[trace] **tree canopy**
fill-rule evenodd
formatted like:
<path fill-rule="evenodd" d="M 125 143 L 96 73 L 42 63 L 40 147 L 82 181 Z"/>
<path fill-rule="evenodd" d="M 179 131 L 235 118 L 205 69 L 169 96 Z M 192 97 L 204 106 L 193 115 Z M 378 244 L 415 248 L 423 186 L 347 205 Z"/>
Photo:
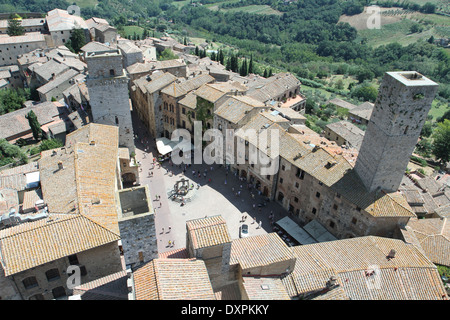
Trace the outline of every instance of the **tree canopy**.
<path fill-rule="evenodd" d="M 8 21 L 7 34 L 10 36 L 19 36 L 24 34 L 25 33 L 25 29 L 24 28 L 21 24 L 22 23 L 22 19 L 19 15 L 15 14 L 11 14 L 10 19 Z"/>
<path fill-rule="evenodd" d="M 450 161 L 450 120 L 446 119 L 442 122 L 438 123 L 433 135 L 432 152 L 436 158 L 443 164 L 445 164 Z"/>

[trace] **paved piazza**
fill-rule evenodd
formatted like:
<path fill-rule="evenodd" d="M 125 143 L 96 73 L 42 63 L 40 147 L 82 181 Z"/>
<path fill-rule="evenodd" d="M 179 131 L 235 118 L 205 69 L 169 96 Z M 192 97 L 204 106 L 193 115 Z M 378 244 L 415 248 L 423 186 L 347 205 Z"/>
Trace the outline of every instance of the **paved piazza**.
<path fill-rule="evenodd" d="M 249 235 L 257 235 L 272 232 L 272 226 L 268 216 L 273 213 L 275 222 L 288 214 L 278 203 L 271 201 L 264 206 L 257 207 L 265 201 L 263 196 L 258 195 L 257 190 L 249 190 L 245 181 L 241 181 L 234 173 L 226 170 L 224 166 L 215 164 L 191 165 L 183 173 L 184 165 L 179 166 L 173 165 L 167 160 L 163 162 L 162 166 L 152 164 L 157 154 L 156 146 L 153 138 L 149 137 L 142 124 L 134 118 L 134 126 L 136 151 L 136 158 L 140 163 L 140 185 L 148 184 L 152 200 L 152 204 L 156 214 L 156 231 L 158 242 L 158 249 L 159 253 L 186 247 L 186 221 L 207 216 L 222 215 L 226 221 L 231 238 L 235 239 L 239 237 L 239 227 L 244 223 L 249 225 Z M 194 189 L 190 191 L 187 198 L 189 198 L 183 206 L 178 202 L 168 199 L 173 190 L 176 182 L 184 178 L 189 180 L 189 187 L 193 184 Z M 175 242 L 169 247 L 169 241 Z M 261 221 L 262 228 L 258 228 Z M 206 177 L 203 176 L 206 168 Z M 246 217 L 245 222 L 241 220 Z M 191 172 L 195 170 L 195 175 Z M 240 191 L 240 195 L 235 194 Z"/>

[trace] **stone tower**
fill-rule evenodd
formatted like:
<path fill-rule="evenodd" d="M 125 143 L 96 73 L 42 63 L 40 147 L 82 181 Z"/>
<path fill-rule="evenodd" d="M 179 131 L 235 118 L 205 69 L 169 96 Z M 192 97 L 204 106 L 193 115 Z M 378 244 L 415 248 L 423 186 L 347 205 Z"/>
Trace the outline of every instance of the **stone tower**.
<path fill-rule="evenodd" d="M 354 169 L 359 176 L 369 192 L 378 189 L 382 189 L 386 191 L 397 191 L 412 153 L 414 149 L 436 93 L 438 86 L 435 82 L 414 71 L 407 71 L 403 72 L 387 72 L 384 76 L 379 92 L 360 150 Z"/>
<path fill-rule="evenodd" d="M 123 67 L 122 60 L 122 56 L 119 50 L 107 50 L 109 51 L 91 52 L 86 53 L 85 58 L 88 68 L 88 75 L 86 81 L 89 93 L 90 103 L 94 122 L 107 125 L 119 126 L 119 146 L 128 148 L 130 152 L 134 150 L 133 132 L 128 89 L 128 78 Z"/>

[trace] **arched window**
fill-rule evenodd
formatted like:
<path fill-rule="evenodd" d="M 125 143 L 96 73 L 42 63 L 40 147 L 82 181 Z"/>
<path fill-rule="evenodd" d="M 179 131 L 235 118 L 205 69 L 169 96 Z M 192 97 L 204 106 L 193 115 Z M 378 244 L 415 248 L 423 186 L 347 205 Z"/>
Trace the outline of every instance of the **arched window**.
<path fill-rule="evenodd" d="M 22 282 L 25 288 L 25 289 L 29 289 L 38 286 L 38 284 L 37 280 L 34 276 L 30 276 L 30 277 L 25 278 Z"/>
<path fill-rule="evenodd" d="M 110 76 L 115 76 L 115 70 L 114 69 L 111 69 L 109 70 Z"/>
<path fill-rule="evenodd" d="M 31 300 L 45 300 L 43 295 L 41 294 L 36 294 L 32 296 L 28 299 Z"/>
<path fill-rule="evenodd" d="M 58 269 L 56 268 L 48 270 L 46 273 L 45 272 L 48 281 L 51 281 L 56 280 L 60 278 L 60 274 Z"/>
<path fill-rule="evenodd" d="M 59 286 L 61 287 L 57 287 L 52 290 L 53 297 L 56 299 L 62 297 L 66 296 L 66 292 L 64 288 L 65 287 Z"/>

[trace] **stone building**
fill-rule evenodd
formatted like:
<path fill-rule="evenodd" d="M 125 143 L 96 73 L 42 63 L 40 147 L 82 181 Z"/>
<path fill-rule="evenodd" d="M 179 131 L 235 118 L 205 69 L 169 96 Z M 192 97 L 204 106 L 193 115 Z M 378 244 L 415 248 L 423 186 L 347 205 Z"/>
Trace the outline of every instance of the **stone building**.
<path fill-rule="evenodd" d="M 169 73 L 156 72 L 149 76 L 144 76 L 134 81 L 130 91 L 131 100 L 133 104 L 133 108 L 137 113 L 139 117 L 153 137 L 162 137 L 164 134 L 164 128 L 162 104 L 161 90 L 170 85 L 176 81 L 176 77 Z"/>
<path fill-rule="evenodd" d="M 26 33 L 33 32 L 41 32 L 46 31 L 46 19 L 42 18 L 30 18 L 28 19 L 20 19 L 21 25 Z M 8 20 L 0 20 L 0 34 L 7 34 L 8 26 Z"/>
<path fill-rule="evenodd" d="M 117 48 L 121 51 L 123 58 L 123 68 L 125 69 L 132 65 L 136 63 L 143 63 L 143 55 L 142 50 L 133 43 L 134 42 L 128 41 L 120 41 L 117 46 Z"/>
<path fill-rule="evenodd" d="M 187 79 L 179 78 L 179 82 L 175 82 L 161 90 L 161 94 L 163 105 L 164 137 L 169 138 L 174 130 L 180 127 L 180 107 L 178 102 L 186 96 L 190 92 L 200 87 L 205 84 L 214 82 L 214 78 L 206 74 L 200 75 L 191 79 Z M 204 120 L 202 119 L 198 119 L 198 111 L 197 113 L 197 120 Z"/>
<path fill-rule="evenodd" d="M 208 271 L 203 260 L 191 259 L 182 259 L 172 258 L 170 259 L 156 259 L 143 265 L 133 272 L 131 280 L 131 291 L 129 295 L 129 300 L 215 300 L 215 295 L 208 276 Z"/>
<path fill-rule="evenodd" d="M 215 289 L 225 285 L 232 281 L 234 276 L 230 271 L 231 240 L 225 220 L 220 215 L 203 218 L 186 221 L 186 247 L 190 257 L 203 260 L 207 268 L 212 287 Z"/>
<path fill-rule="evenodd" d="M 256 80 L 252 85 L 251 79 L 248 83 L 244 83 L 250 87 L 247 93 L 247 95 L 262 102 L 269 104 L 272 101 L 282 102 L 286 102 L 290 98 L 296 97 L 300 92 L 300 81 L 293 75 L 289 73 L 280 73 L 276 74 L 269 78 Z"/>
<path fill-rule="evenodd" d="M 76 80 L 75 77 L 80 74 L 72 69 L 68 69 L 68 70 L 55 77 L 50 81 L 41 87 L 37 88 L 37 91 L 39 95 L 40 101 L 44 102 L 47 101 L 51 101 L 55 100 L 58 101 L 64 98 L 63 92 L 70 87 L 75 84 Z"/>
<path fill-rule="evenodd" d="M 90 41 L 90 34 L 88 26 L 83 18 L 74 14 L 73 15 L 69 14 L 66 10 L 59 9 L 55 9 L 48 12 L 46 16 L 46 21 L 48 32 L 50 33 L 51 45 L 49 46 L 55 47 L 63 45 L 69 40 L 74 29 L 82 29 L 86 40 L 86 43 Z"/>
<path fill-rule="evenodd" d="M 353 147 L 359 150 L 363 140 L 365 132 L 356 126 L 351 123 L 347 121 L 343 120 L 343 121 L 334 122 L 327 125 L 324 131 L 324 136 L 328 139 L 332 141 L 336 141 L 337 145 L 345 145 Z"/>
<path fill-rule="evenodd" d="M 118 204 L 118 222 L 124 253 L 125 266 L 134 268 L 158 257 L 157 244 L 155 228 L 155 217 L 147 184 L 141 187 L 134 187 L 117 191 L 116 197 Z"/>
<path fill-rule="evenodd" d="M 369 192 L 376 190 L 396 191 L 400 184 L 411 155 L 414 149 L 436 93 L 438 85 L 422 75 L 413 71 L 387 72 L 384 76 L 375 105 L 364 138 L 356 163 L 355 169 Z"/>
<path fill-rule="evenodd" d="M 73 292 L 67 281 L 71 274 L 68 268 L 71 264 L 79 266 L 82 284 L 122 271 L 125 264 L 135 266 L 157 257 L 157 251 L 154 222 L 154 214 L 147 187 L 123 189 L 122 179 L 125 174 L 138 173 L 136 169 L 121 166 L 124 159 L 118 146 L 119 130 L 116 126 L 109 126 L 91 123 L 67 135 L 66 143 L 64 147 L 42 152 L 42 156 L 39 162 L 39 181 L 45 206 L 37 215 L 19 216 L 20 223 L 0 231 L 0 241 L 1 263 L 0 282 L 6 284 L 0 288 L 1 298 L 34 299 L 55 299 L 64 298 Z M 25 205 L 28 192 L 23 196 Z M 40 239 L 32 242 L 28 239 Z"/>
<path fill-rule="evenodd" d="M 348 111 L 348 119 L 355 123 L 359 124 L 366 125 L 369 123 L 370 119 L 374 106 L 374 104 L 369 102 L 365 102 L 360 105 Z"/>
<path fill-rule="evenodd" d="M 17 64 L 17 58 L 18 56 L 40 48 L 46 48 L 49 46 L 46 39 L 44 35 L 38 32 L 32 32 L 24 35 L 11 37 L 9 36 L 4 36 L 0 37 L 0 66 L 5 66 L 15 64 Z"/>
<path fill-rule="evenodd" d="M 71 294 L 71 289 L 67 285 L 67 281 L 71 274 L 68 266 L 77 266 L 80 271 L 81 281 L 85 282 L 93 280 L 105 275 L 119 271 L 122 267 L 118 247 L 119 236 L 88 218 L 82 215 L 64 214 L 53 214 L 42 220 L 30 222 L 0 231 L 0 246 L 2 255 L 1 266 L 1 277 L 6 277 L 12 285 L 17 288 L 16 298 L 27 300 L 43 300 L 63 298 Z M 1 287 L 2 299 L 14 298 L 14 294 L 4 295 L 4 287 Z M 40 241 L 29 241 L 30 238 L 38 238 Z"/>
<path fill-rule="evenodd" d="M 129 148 L 130 152 L 134 151 L 134 142 L 130 108 L 131 104 L 129 99 L 128 86 L 128 78 L 122 64 L 122 56 L 119 50 L 112 50 L 108 51 L 87 53 L 85 58 L 88 66 L 88 75 L 86 79 L 86 83 L 88 88 L 93 122 L 109 125 L 119 126 L 119 145 Z"/>

